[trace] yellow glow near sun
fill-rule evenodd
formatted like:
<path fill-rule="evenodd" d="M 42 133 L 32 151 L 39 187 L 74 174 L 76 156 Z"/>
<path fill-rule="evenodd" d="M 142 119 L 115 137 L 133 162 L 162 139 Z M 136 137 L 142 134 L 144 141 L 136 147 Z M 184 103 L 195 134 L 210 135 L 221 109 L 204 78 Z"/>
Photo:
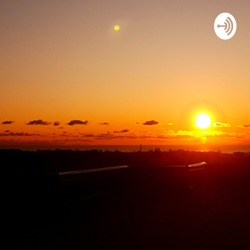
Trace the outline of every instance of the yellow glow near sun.
<path fill-rule="evenodd" d="M 209 115 L 207 114 L 202 113 L 202 114 L 197 115 L 196 119 L 196 123 L 195 126 L 201 129 L 208 129 L 206 128 L 210 127 L 211 123 L 211 119 Z"/>
<path fill-rule="evenodd" d="M 115 25 L 114 28 L 115 31 L 119 31 L 120 30 L 120 26 L 119 25 Z"/>

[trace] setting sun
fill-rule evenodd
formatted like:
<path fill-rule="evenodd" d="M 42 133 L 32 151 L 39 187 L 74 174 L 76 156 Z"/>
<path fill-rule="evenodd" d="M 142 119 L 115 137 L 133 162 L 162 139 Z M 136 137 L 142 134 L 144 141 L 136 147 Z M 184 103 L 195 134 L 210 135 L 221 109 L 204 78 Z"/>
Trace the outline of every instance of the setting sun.
<path fill-rule="evenodd" d="M 201 129 L 207 129 L 210 125 L 211 123 L 211 119 L 209 115 L 205 114 L 199 114 L 196 118 L 196 122 L 195 126 Z"/>

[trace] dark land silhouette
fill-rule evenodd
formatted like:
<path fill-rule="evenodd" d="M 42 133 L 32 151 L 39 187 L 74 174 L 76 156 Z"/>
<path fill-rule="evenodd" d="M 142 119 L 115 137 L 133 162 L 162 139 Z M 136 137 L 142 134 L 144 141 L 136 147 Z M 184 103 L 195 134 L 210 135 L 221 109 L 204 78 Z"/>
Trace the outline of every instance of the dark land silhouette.
<path fill-rule="evenodd" d="M 145 152 L 128 152 L 95 150 L 83 151 L 59 150 L 24 151 L 20 150 L 0 150 L 1 170 L 2 229 L 3 233 L 2 249 L 250 249 L 249 235 L 250 221 L 250 153 L 237 152 L 232 154 L 216 152 L 200 152 L 180 150 L 174 151 L 161 151 L 157 149 Z M 61 174 L 70 171 L 96 169 L 122 165 L 125 167 L 103 171 L 93 171 L 81 173 Z M 191 171 L 185 166 L 198 162 L 207 162 L 206 167 L 196 171 Z"/>

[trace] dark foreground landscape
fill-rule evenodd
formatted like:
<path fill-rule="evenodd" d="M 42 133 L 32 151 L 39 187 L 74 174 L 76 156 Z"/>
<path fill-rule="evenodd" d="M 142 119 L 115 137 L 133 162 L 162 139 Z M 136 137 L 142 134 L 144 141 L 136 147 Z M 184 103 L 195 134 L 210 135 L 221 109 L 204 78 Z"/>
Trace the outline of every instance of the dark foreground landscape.
<path fill-rule="evenodd" d="M 1 166 L 1 174 L 2 234 L 1 249 L 250 249 L 250 180 L 250 153 L 244 153 L 224 154 L 219 152 L 192 152 L 183 150 L 162 152 L 157 149 L 147 152 L 112 152 L 96 150 L 86 151 L 70 151 L 62 150 L 33 152 L 16 150 L 0 150 Z M 207 162 L 205 167 L 192 171 L 186 166 L 200 162 Z M 123 166 L 105 171 L 92 171 L 96 169 L 114 166 Z M 68 173 L 72 171 L 92 169 L 91 171 L 75 172 Z"/>

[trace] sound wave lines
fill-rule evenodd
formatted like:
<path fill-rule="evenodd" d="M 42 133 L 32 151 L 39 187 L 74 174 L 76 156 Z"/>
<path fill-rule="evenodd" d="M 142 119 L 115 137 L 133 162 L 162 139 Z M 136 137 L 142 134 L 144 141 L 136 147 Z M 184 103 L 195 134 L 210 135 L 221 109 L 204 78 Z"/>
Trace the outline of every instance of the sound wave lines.
<path fill-rule="evenodd" d="M 222 25 L 218 24 L 217 27 L 219 28 L 224 27 L 224 29 L 228 36 L 232 33 L 233 29 L 234 29 L 233 22 L 230 18 L 231 17 L 227 17 L 227 18 L 224 23 L 224 25 Z"/>
<path fill-rule="evenodd" d="M 216 34 L 220 39 L 224 40 L 228 40 L 232 38 L 235 34 L 237 29 L 237 23 L 233 15 L 229 13 L 225 12 L 221 13 L 216 17 L 216 18 L 214 22 L 214 30 Z"/>

